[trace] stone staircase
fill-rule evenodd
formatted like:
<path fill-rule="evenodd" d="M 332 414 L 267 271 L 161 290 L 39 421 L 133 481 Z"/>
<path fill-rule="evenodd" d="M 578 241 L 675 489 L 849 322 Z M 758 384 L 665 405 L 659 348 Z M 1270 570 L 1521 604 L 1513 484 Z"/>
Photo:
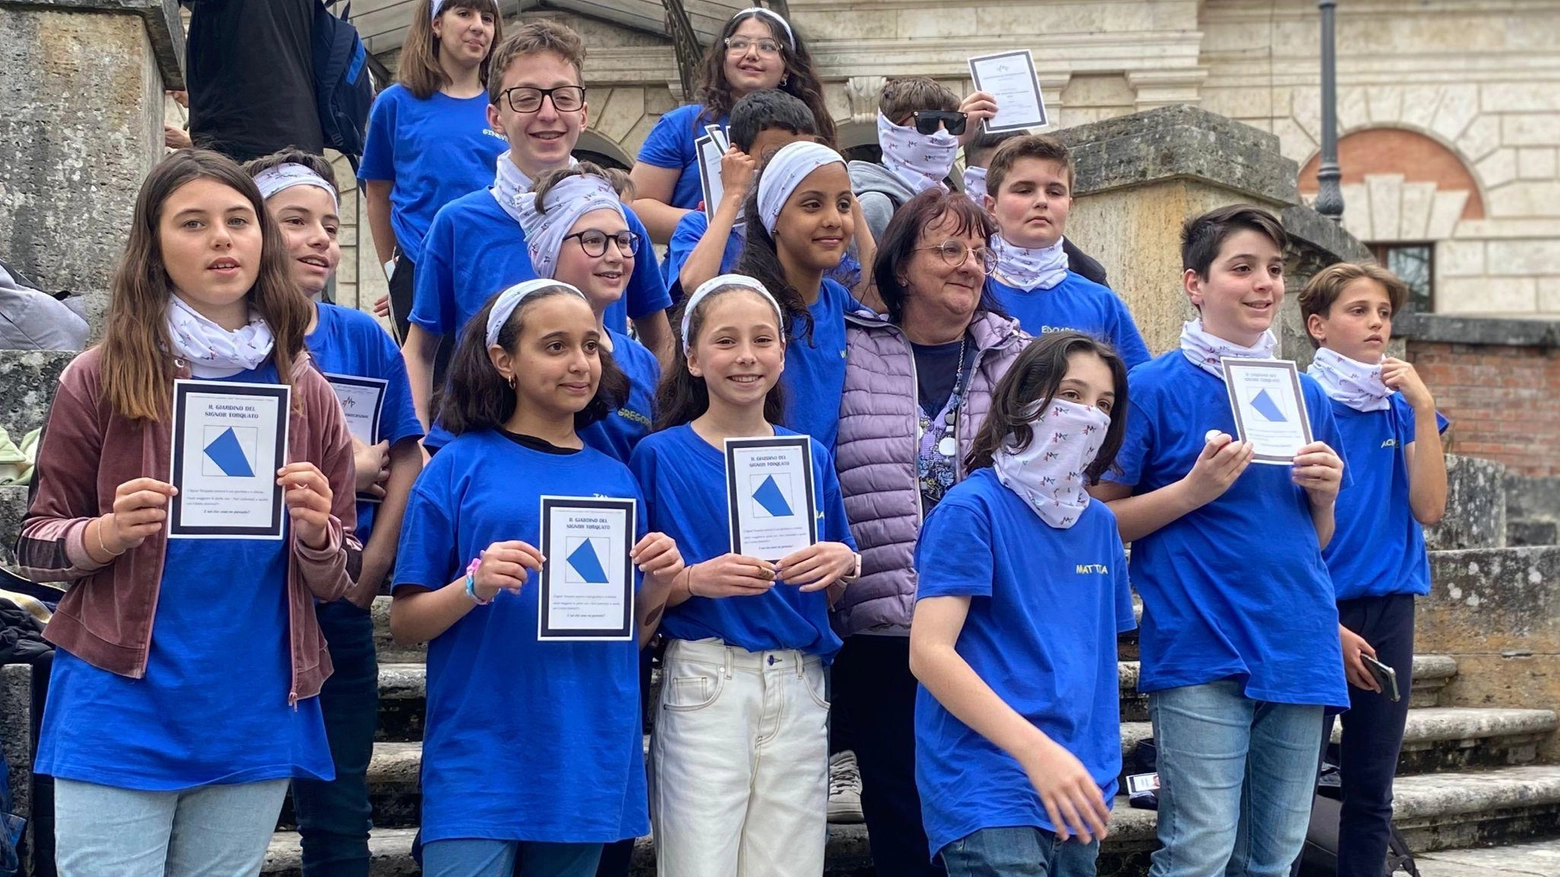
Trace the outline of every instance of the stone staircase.
<path fill-rule="evenodd" d="M 1444 655 L 1416 655 L 1409 717 L 1395 790 L 1397 823 L 1417 853 L 1482 846 L 1560 833 L 1560 766 L 1540 763 L 1540 753 L 1560 726 L 1555 712 L 1545 709 L 1449 706 L 1444 694 L 1458 676 L 1457 661 Z M 420 803 L 418 785 L 425 698 L 425 648 L 396 646 L 388 639 L 388 598 L 379 598 L 374 611 L 380 649 L 380 729 L 368 775 L 376 823 L 371 844 L 376 877 L 418 874 L 410 855 Z M 1155 846 L 1155 813 L 1129 808 L 1124 797 L 1118 799 L 1101 860 L 1101 875 L 1138 875 L 1146 873 L 1148 856 Z M 828 845 L 828 877 L 873 874 L 863 826 L 831 826 Z M 1126 659 L 1119 664 L 1123 753 L 1151 734 L 1144 698 L 1137 693 L 1138 662 Z M 262 872 L 269 877 L 301 875 L 298 840 L 285 811 Z M 643 837 L 636 846 L 635 875 L 654 875 L 653 842 Z"/>

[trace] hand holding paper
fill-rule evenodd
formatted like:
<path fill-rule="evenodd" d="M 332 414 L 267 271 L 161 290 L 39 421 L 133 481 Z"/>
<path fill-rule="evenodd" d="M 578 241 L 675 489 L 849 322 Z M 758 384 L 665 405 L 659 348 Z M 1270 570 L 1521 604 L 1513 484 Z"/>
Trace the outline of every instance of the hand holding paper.
<path fill-rule="evenodd" d="M 1230 488 L 1252 461 L 1255 451 L 1253 444 L 1235 441 L 1229 434 L 1214 430 L 1205 437 L 1205 446 L 1184 482 L 1196 509 L 1217 499 Z"/>
<path fill-rule="evenodd" d="M 652 532 L 647 534 L 631 549 L 630 556 L 644 575 L 666 580 L 673 578 L 682 572 L 684 563 L 675 541 L 664 533 Z"/>
<path fill-rule="evenodd" d="M 1294 458 L 1293 471 L 1293 481 L 1307 491 L 1312 505 L 1318 507 L 1330 506 L 1337 497 L 1341 485 L 1343 460 L 1324 442 L 1316 441 L 1302 447 Z"/>
<path fill-rule="evenodd" d="M 98 531 L 104 548 L 116 555 L 140 545 L 149 537 L 161 531 L 166 523 L 168 500 L 178 492 L 171 484 L 153 478 L 141 477 L 121 484 L 116 490 L 112 511 L 100 519 Z"/>
<path fill-rule="evenodd" d="M 767 592 L 774 586 L 777 574 L 773 565 L 757 558 L 730 553 L 717 557 L 694 566 L 689 582 L 690 593 L 696 596 L 714 598 L 753 596 Z"/>
<path fill-rule="evenodd" d="M 963 99 L 957 111 L 966 115 L 966 129 L 958 138 L 961 145 L 966 145 L 981 134 L 981 124 L 996 116 L 999 110 L 994 96 L 987 91 L 977 90 Z"/>
<path fill-rule="evenodd" d="M 779 561 L 776 566 L 777 575 L 788 585 L 799 586 L 801 592 L 812 592 L 826 589 L 851 572 L 855 565 L 855 554 L 847 545 L 837 542 L 819 542 L 798 551 Z"/>
<path fill-rule="evenodd" d="M 723 201 L 733 201 L 740 207 L 750 191 L 757 172 L 757 160 L 733 146 L 726 150 L 722 156 L 720 171 Z"/>
<path fill-rule="evenodd" d="M 529 578 L 529 572 L 540 571 L 545 558 L 534 546 L 520 540 L 509 540 L 493 543 L 481 552 L 479 567 L 473 575 L 474 589 L 479 597 L 485 600 L 491 599 L 502 589 L 518 595 Z"/>
<path fill-rule="evenodd" d="M 297 539 L 309 548 L 320 550 L 329 544 L 329 523 L 331 515 L 333 492 L 325 475 L 312 462 L 295 462 L 278 469 L 277 484 L 284 488 L 284 499 Z"/>

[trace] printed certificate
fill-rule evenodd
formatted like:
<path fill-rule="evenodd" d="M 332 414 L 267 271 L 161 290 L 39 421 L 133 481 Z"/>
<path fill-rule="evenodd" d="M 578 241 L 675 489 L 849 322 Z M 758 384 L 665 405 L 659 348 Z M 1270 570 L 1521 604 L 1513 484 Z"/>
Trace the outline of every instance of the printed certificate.
<path fill-rule="evenodd" d="M 635 577 L 631 554 L 636 528 L 636 501 L 631 499 L 543 496 L 541 500 L 542 535 L 540 548 L 546 560 L 541 571 L 538 639 L 563 641 L 594 640 L 620 641 L 633 639 Z"/>
<path fill-rule="evenodd" d="M 817 521 L 810 437 L 801 435 L 752 438 L 727 438 L 725 444 L 728 507 L 732 552 L 774 562 L 817 542 Z"/>
<path fill-rule="evenodd" d="M 176 380 L 174 389 L 171 484 L 178 489 L 170 503 L 169 538 L 231 538 L 282 539 L 286 517 L 283 489 L 277 482 L 277 470 L 286 463 L 291 387 L 280 385 L 190 380 Z"/>
<path fill-rule="evenodd" d="M 1240 440 L 1252 442 L 1256 448 L 1252 462 L 1289 466 L 1300 448 L 1312 442 L 1312 434 L 1296 365 L 1291 361 L 1224 357 L 1221 361 Z"/>
<path fill-rule="evenodd" d="M 975 57 L 968 62 L 975 89 L 992 94 L 998 109 L 997 114 L 985 122 L 985 131 L 992 133 L 1018 131 L 1048 126 L 1049 122 L 1038 80 L 1031 51 L 1026 49 Z"/>

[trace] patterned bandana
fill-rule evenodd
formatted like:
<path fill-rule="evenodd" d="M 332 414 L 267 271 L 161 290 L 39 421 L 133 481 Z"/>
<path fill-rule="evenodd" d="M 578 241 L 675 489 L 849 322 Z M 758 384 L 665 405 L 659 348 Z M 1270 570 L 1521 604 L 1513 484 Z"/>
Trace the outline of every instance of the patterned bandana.
<path fill-rule="evenodd" d="M 878 139 L 882 150 L 882 164 L 916 194 L 931 188 L 944 186 L 943 181 L 951 171 L 958 148 L 958 138 L 942 128 L 930 136 L 921 134 L 912 126 L 897 126 L 879 112 L 877 116 Z"/>
<path fill-rule="evenodd" d="M 1372 365 L 1345 357 L 1328 348 L 1319 348 L 1306 372 L 1317 380 L 1329 397 L 1355 410 L 1363 412 L 1385 410 L 1391 407 L 1389 399 L 1394 391 L 1382 382 L 1380 363 Z"/>
<path fill-rule="evenodd" d="M 1265 330 L 1255 347 L 1248 348 L 1214 336 L 1204 331 L 1201 318 L 1184 323 L 1180 341 L 1181 350 L 1188 360 L 1210 374 L 1223 380 L 1221 357 L 1260 359 L 1272 359 L 1278 347 L 1278 341 L 1271 330 Z"/>
<path fill-rule="evenodd" d="M 272 352 L 274 340 L 270 329 L 257 311 L 250 309 L 247 324 L 236 331 L 229 331 L 199 313 L 176 295 L 170 297 L 167 312 L 167 325 L 175 354 L 189 363 L 193 377 L 206 379 L 227 377 L 258 367 Z"/>
<path fill-rule="evenodd" d="M 1050 527 L 1066 530 L 1076 523 L 1090 502 L 1085 471 L 1094 460 L 1110 424 L 1110 418 L 1097 408 L 1054 398 L 1043 415 L 1031 418 L 1032 436 L 1027 448 L 1015 450 L 1006 441 L 993 457 L 993 468 L 1000 482 L 1026 501 L 1027 505 Z"/>

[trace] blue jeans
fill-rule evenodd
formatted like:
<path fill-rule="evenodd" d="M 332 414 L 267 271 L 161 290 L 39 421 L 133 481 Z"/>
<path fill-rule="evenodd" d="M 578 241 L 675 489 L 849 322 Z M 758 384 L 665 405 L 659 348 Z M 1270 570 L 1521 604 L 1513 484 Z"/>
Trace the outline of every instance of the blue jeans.
<path fill-rule="evenodd" d="M 483 839 L 450 839 L 426 843 L 423 848 L 423 877 L 594 877 L 603 844 L 585 844 L 507 841 Z"/>
<path fill-rule="evenodd" d="M 1022 826 L 984 829 L 949 844 L 940 853 L 949 877 L 1095 877 L 1099 840 L 1084 843 L 1076 838 L 1061 842 L 1054 833 L 1035 827 Z"/>
<path fill-rule="evenodd" d="M 307 877 L 368 877 L 370 865 L 369 842 L 372 815 L 366 776 L 377 726 L 378 692 L 377 667 L 371 614 L 344 600 L 316 605 L 316 614 L 329 648 L 334 670 L 321 689 L 320 703 L 337 778 L 330 782 L 296 780 L 292 787 L 301 840 L 303 874 Z"/>
<path fill-rule="evenodd" d="M 1149 693 L 1149 712 L 1158 749 L 1159 796 L 1158 837 L 1163 847 L 1152 855 L 1151 877 L 1284 877 L 1302 847 L 1309 821 L 1324 707 L 1259 702 L 1245 697 L 1240 681 L 1222 680 Z"/>
<path fill-rule="evenodd" d="M 63 877 L 248 877 L 259 873 L 288 787 L 285 779 L 239 784 L 209 785 L 181 791 L 158 792 L 131 790 L 56 778 L 57 873 Z"/>

